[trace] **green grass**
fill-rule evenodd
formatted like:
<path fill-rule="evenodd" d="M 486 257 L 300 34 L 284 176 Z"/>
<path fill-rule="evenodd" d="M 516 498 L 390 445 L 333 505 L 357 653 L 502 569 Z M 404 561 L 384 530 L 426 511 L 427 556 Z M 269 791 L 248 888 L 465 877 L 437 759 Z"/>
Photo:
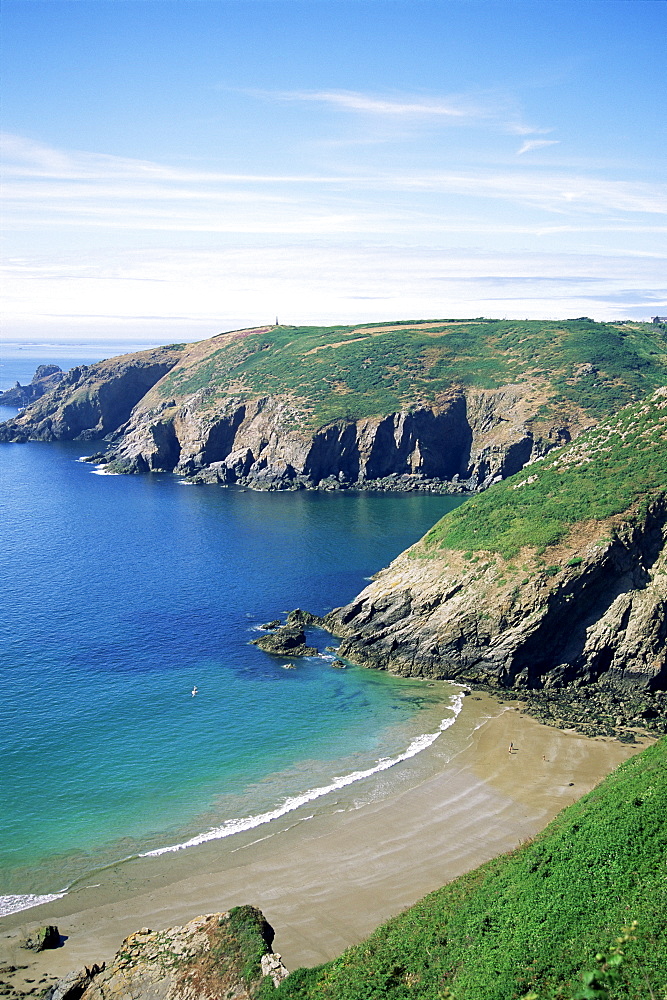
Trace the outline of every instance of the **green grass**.
<path fill-rule="evenodd" d="M 265 934 L 268 926 L 261 912 L 252 906 L 245 905 L 232 908 L 227 919 L 221 923 L 218 943 L 212 947 L 212 956 L 225 971 L 234 970 L 248 986 L 257 983 L 261 976 L 261 958 L 268 950 Z"/>
<path fill-rule="evenodd" d="M 186 395 L 204 389 L 211 403 L 237 391 L 248 395 L 289 394 L 299 397 L 312 427 L 336 420 L 378 416 L 420 404 L 431 404 L 438 395 L 456 386 L 494 388 L 514 382 L 543 383 L 551 398 L 543 410 L 545 417 L 563 408 L 580 407 L 594 417 L 605 415 L 667 381 L 667 334 L 652 324 L 615 324 L 578 320 L 558 322 L 478 320 L 464 321 L 429 320 L 428 332 L 401 324 L 399 329 L 379 334 L 368 333 L 370 326 L 346 327 L 282 327 L 242 336 L 222 335 L 211 342 L 211 351 L 201 359 L 177 365 L 159 386 L 162 398 Z"/>
<path fill-rule="evenodd" d="M 489 489 L 447 515 L 428 532 L 423 541 L 422 553 L 427 555 L 443 549 L 459 549 L 467 553 L 482 550 L 496 552 L 510 559 L 525 545 L 541 551 L 563 539 L 574 524 L 591 519 L 601 520 L 635 509 L 638 514 L 654 494 L 667 488 L 667 395 L 655 394 L 646 401 L 628 406 L 615 417 L 604 421 L 569 445 L 549 453 L 546 458 L 524 468 L 521 472 Z"/>
<path fill-rule="evenodd" d="M 450 883 L 377 929 L 367 940 L 345 952 L 341 957 L 316 969 L 295 971 L 276 991 L 265 984 L 262 995 L 277 1000 L 491 1000 L 516 1000 L 532 991 L 540 998 L 570 1000 L 582 988 L 582 973 L 596 967 L 595 954 L 606 950 L 635 918 L 639 926 L 626 946 L 618 984 L 607 994 L 614 1000 L 663 998 L 667 989 L 667 875 L 664 864 L 667 851 L 667 738 L 622 765 L 589 794 L 562 812 L 536 840 Z"/>

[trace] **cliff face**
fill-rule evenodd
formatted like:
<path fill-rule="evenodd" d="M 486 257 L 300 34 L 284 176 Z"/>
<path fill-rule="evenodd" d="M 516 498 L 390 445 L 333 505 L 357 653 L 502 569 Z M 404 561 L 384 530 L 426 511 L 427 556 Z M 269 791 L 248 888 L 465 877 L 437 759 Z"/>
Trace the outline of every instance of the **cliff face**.
<path fill-rule="evenodd" d="M 177 362 L 181 352 L 179 348 L 160 347 L 156 349 L 122 356 L 87 366 L 76 367 L 61 377 L 54 388 L 44 394 L 18 416 L 0 425 L 0 441 L 8 442 L 68 440 L 92 440 L 102 438 L 128 419 L 133 408 L 145 395 Z"/>
<path fill-rule="evenodd" d="M 195 481 L 244 484 L 269 489 L 364 487 L 400 489 L 475 489 L 512 474 L 556 445 L 569 441 L 619 407 L 665 383 L 667 348 L 663 332 L 647 324 L 600 324 L 584 319 L 559 322 L 475 320 L 437 320 L 327 328 L 266 326 L 228 332 L 197 343 L 117 358 L 68 373 L 57 387 L 0 428 L 0 441 L 108 438 L 108 459 L 119 472 L 172 471 Z"/>
<path fill-rule="evenodd" d="M 444 557 L 422 558 L 419 544 L 401 555 L 370 584 L 352 604 L 331 614 L 327 625 L 342 638 L 339 655 L 357 663 L 401 674 L 486 683 L 498 688 L 555 688 L 568 684 L 582 685 L 597 681 L 620 690 L 655 690 L 667 687 L 667 493 L 654 500 L 640 524 L 623 528 L 606 522 L 582 525 L 572 540 L 550 552 L 551 566 L 535 565 L 521 581 L 512 575 L 502 558 L 490 556 L 482 565 L 449 550 Z"/>
<path fill-rule="evenodd" d="M 151 406 L 154 396 L 137 407 L 130 420 L 112 437 L 109 458 L 117 469 L 130 472 L 173 471 L 198 481 L 248 484 L 260 488 L 293 488 L 315 486 L 329 479 L 339 485 L 366 484 L 390 477 L 403 477 L 407 487 L 431 480 L 463 482 L 471 489 L 517 471 L 528 461 L 569 438 L 571 432 L 553 422 L 535 433 L 530 424 L 535 410 L 525 386 L 510 386 L 497 390 L 453 390 L 436 404 L 359 420 L 336 421 L 313 432 L 305 429 L 303 416 L 294 400 L 272 396 L 257 399 L 229 398 L 213 410 L 207 406 L 205 389 L 178 404 L 173 399 Z"/>
<path fill-rule="evenodd" d="M 553 690 L 594 685 L 599 690 L 648 694 L 667 690 L 667 387 L 624 409 L 574 441 L 446 515 L 424 538 L 380 573 L 352 604 L 327 616 L 327 626 L 342 638 L 340 656 L 358 663 L 408 675 L 453 678 L 508 689 Z M 667 718 L 667 701 L 658 711 Z"/>

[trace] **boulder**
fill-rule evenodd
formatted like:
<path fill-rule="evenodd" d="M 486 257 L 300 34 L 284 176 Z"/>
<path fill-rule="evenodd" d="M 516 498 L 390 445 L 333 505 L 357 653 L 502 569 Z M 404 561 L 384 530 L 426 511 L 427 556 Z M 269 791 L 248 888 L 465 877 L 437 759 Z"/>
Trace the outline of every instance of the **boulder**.
<path fill-rule="evenodd" d="M 317 655 L 318 649 L 306 645 L 306 637 L 303 628 L 297 626 L 285 625 L 257 639 L 253 640 L 252 644 L 258 645 L 263 651 L 273 655 L 304 656 Z"/>
<path fill-rule="evenodd" d="M 60 943 L 60 934 L 57 926 L 53 925 L 47 925 L 38 928 L 27 937 L 23 944 L 24 948 L 38 952 L 59 947 Z"/>

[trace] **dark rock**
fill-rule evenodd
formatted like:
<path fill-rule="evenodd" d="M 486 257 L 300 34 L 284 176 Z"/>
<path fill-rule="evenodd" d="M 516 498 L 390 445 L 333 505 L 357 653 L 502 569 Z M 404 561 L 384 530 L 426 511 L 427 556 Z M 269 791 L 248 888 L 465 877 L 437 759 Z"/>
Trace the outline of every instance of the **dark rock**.
<path fill-rule="evenodd" d="M 307 646 L 305 633 L 301 627 L 285 625 L 266 635 L 251 642 L 258 646 L 264 651 L 273 655 L 302 656 L 316 655 L 318 651 L 316 648 Z"/>
<path fill-rule="evenodd" d="M 62 440 L 93 440 L 115 431 L 128 420 L 134 406 L 176 364 L 181 352 L 175 348 L 158 348 L 71 369 L 68 373 L 54 374 L 38 381 L 34 386 L 45 386 L 53 379 L 58 380 L 45 391 L 32 395 L 24 412 L 0 425 L 0 440 L 18 442 L 33 440 L 49 441 Z"/>
<path fill-rule="evenodd" d="M 273 630 L 277 628 L 281 627 L 282 623 L 280 619 L 277 619 L 270 622 L 261 625 L 260 628 L 264 630 Z"/>
<path fill-rule="evenodd" d="M 93 981 L 95 976 L 99 975 L 105 968 L 104 962 L 101 966 L 94 964 L 90 967 L 84 967 L 83 969 L 71 972 L 58 982 L 44 994 L 44 1000 L 80 1000 L 86 989 Z"/>
<path fill-rule="evenodd" d="M 53 925 L 47 925 L 37 929 L 28 936 L 22 946 L 27 949 L 33 950 L 38 952 L 59 947 L 60 943 L 60 934 L 57 926 Z"/>
<path fill-rule="evenodd" d="M 287 619 L 286 625 L 304 628 L 311 626 L 320 627 L 323 621 L 322 617 L 297 608 L 289 613 Z"/>
<path fill-rule="evenodd" d="M 58 365 L 52 364 L 45 364 L 38 366 L 32 380 L 33 384 L 48 377 L 56 374 L 63 375 L 62 369 Z"/>

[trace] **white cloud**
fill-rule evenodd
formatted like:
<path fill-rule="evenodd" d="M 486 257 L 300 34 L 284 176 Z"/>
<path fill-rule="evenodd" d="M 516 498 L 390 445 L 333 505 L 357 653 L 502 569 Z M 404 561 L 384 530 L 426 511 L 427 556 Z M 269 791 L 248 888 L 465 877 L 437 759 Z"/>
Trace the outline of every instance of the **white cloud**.
<path fill-rule="evenodd" d="M 285 246 L 281 241 L 212 251 L 183 250 L 106 253 L 63 259 L 21 260 L 8 267 L 7 337 L 38 331 L 127 331 L 165 330 L 165 339 L 188 339 L 272 319 L 277 314 L 286 323 L 329 323 L 431 316 L 499 316 L 554 318 L 585 314 L 602 319 L 632 315 L 649 316 L 658 312 L 658 290 L 664 287 L 665 257 L 637 259 L 625 254 L 595 254 L 583 259 L 578 255 L 528 252 L 502 253 L 447 251 L 424 247 L 340 244 L 334 247 L 312 241 Z"/>
<path fill-rule="evenodd" d="M 384 98 L 351 91 L 339 90 L 324 90 L 320 91 L 294 91 L 254 92 L 277 100 L 322 103 L 344 108 L 351 111 L 374 115 L 397 117 L 426 117 L 463 119 L 484 117 L 488 113 L 481 107 L 461 98 L 425 100 L 417 99 L 398 99 Z"/>
<path fill-rule="evenodd" d="M 550 317 L 586 314 L 599 318 L 660 313 L 662 307 L 640 311 L 664 284 L 665 264 L 657 236 L 666 229 L 667 195 L 664 185 L 571 170 L 541 170 L 522 161 L 502 169 L 408 170 L 383 158 L 357 171 L 227 173 L 83 151 L 54 149 L 17 135 L 5 141 L 5 258 L 14 258 L 7 273 L 6 335 L 35 335 L 39 330 L 120 331 L 129 324 L 169 331 L 165 339 L 187 339 L 280 316 L 285 322 L 348 322 L 430 315 L 496 315 Z M 127 248 L 154 244 L 167 249 L 136 252 Z M 49 256 L 40 261 L 35 247 L 51 246 Z M 525 139 L 532 149 L 556 140 Z M 204 253 L 201 246 L 223 248 Z"/>
<path fill-rule="evenodd" d="M 667 214 L 667 192 L 664 185 L 602 178 L 569 171 L 544 171 L 517 167 L 507 170 L 482 169 L 402 172 L 388 169 L 384 161 L 362 173 L 318 174 L 234 174 L 212 171 L 194 171 L 156 162 L 76 151 L 54 149 L 11 135 L 4 144 L 6 152 L 4 200 L 7 231 L 80 226 L 126 231 L 314 233 L 368 233 L 479 231 L 486 228 L 548 232 L 550 222 L 543 214 L 570 216 L 573 228 L 583 228 L 582 217 L 598 215 L 600 229 L 631 225 L 637 213 L 656 216 Z M 525 216 L 509 223 L 505 217 L 492 218 L 489 206 L 495 201 L 502 212 L 505 206 L 521 207 Z M 557 140 L 526 140 L 523 149 L 549 144 Z"/>
<path fill-rule="evenodd" d="M 526 140 L 522 145 L 517 152 L 517 155 L 522 155 L 528 152 L 553 145 L 559 144 L 561 140 L 542 140 L 536 139 L 534 140 Z"/>

